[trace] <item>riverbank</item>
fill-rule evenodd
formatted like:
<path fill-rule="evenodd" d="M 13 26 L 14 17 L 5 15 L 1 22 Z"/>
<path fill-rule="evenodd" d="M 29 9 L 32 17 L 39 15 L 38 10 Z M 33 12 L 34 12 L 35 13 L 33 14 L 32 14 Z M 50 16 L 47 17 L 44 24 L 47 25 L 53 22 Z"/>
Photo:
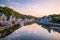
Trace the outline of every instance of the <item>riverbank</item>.
<path fill-rule="evenodd" d="M 19 28 L 23 26 L 22 25 L 24 26 L 33 24 L 35 22 L 28 22 L 30 23 L 25 23 L 18 25 L 15 24 L 15 25 L 3 27 L 0 28 L 0 38 L 2 38 L 9 35 L 10 34 Z"/>
<path fill-rule="evenodd" d="M 54 23 L 41 23 L 40 21 L 41 24 L 51 26 L 56 26 L 60 27 L 60 24 Z"/>
<path fill-rule="evenodd" d="M 24 25 L 24 26 L 34 24 L 36 22 L 30 22 L 25 24 Z"/>
<path fill-rule="evenodd" d="M 20 27 L 17 26 L 19 25 L 13 25 L 9 27 L 4 27 L 0 28 L 0 38 L 4 38 L 3 37 L 7 36 L 13 32 Z"/>
<path fill-rule="evenodd" d="M 51 22 L 49 21 L 44 20 L 46 21 L 41 21 L 41 20 L 38 22 L 36 23 L 42 24 L 48 26 L 56 26 L 60 27 L 60 24 Z"/>

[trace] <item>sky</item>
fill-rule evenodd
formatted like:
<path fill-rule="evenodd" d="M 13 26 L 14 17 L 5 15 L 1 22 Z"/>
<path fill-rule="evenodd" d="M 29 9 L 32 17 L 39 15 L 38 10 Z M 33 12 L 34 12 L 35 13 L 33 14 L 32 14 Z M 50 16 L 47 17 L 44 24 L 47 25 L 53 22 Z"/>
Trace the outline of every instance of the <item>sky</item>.
<path fill-rule="evenodd" d="M 0 0 L 0 6 L 6 6 L 11 8 L 20 13 L 28 15 L 32 15 L 37 17 L 41 17 L 46 15 L 55 14 L 55 13 L 58 14 L 60 13 L 60 0 Z"/>

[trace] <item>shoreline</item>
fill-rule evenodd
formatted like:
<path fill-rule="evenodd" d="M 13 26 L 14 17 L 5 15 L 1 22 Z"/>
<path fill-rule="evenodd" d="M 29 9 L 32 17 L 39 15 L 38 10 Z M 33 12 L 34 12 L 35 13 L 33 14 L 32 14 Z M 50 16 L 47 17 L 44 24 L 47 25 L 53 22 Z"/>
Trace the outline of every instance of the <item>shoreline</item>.
<path fill-rule="evenodd" d="M 51 26 L 56 26 L 60 27 L 60 24 L 56 23 L 49 22 L 45 21 L 41 22 L 38 22 L 41 24 Z"/>
<path fill-rule="evenodd" d="M 5 38 L 3 37 L 7 36 L 12 33 L 19 28 L 23 27 L 22 26 L 22 24 L 18 25 L 19 24 L 16 24 L 11 26 L 7 27 L 9 26 L 0 28 L 0 38 Z M 23 24 L 23 26 L 29 25 L 35 22 L 31 22 Z"/>
<path fill-rule="evenodd" d="M 13 25 L 9 27 L 4 27 L 1 29 L 0 30 L 0 38 L 5 38 L 3 37 L 7 36 L 13 32 L 20 27 L 16 26 L 18 25 Z"/>

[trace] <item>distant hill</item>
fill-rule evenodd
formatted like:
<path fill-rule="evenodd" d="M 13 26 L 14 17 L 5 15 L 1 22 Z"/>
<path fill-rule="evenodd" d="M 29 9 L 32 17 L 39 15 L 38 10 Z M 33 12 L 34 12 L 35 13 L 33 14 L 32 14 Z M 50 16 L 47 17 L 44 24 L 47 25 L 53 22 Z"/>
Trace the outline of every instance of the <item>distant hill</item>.
<path fill-rule="evenodd" d="M 24 19 L 27 18 L 31 19 L 32 18 L 36 18 L 33 16 L 27 15 L 23 15 L 19 13 L 8 7 L 1 7 L 0 5 L 0 12 L 2 12 L 6 15 L 4 16 L 10 16 L 11 15 L 17 17 L 15 18 L 20 18 Z"/>

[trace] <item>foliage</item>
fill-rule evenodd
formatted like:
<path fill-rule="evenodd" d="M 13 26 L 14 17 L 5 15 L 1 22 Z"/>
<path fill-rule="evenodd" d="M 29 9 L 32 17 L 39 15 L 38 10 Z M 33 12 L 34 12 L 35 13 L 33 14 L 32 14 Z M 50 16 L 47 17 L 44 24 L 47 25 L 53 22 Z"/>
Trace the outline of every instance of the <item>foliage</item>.
<path fill-rule="evenodd" d="M 60 15 L 54 14 L 49 16 L 53 17 L 52 18 L 59 16 Z"/>
<path fill-rule="evenodd" d="M 0 12 L 3 12 L 6 16 L 10 16 L 11 15 L 16 17 L 17 18 L 23 18 L 21 19 L 30 18 L 36 18 L 34 17 L 29 15 L 27 16 L 28 15 L 23 15 L 17 12 L 10 8 L 6 7 L 1 7 L 0 5 Z"/>
<path fill-rule="evenodd" d="M 59 18 L 60 15 L 57 15 L 55 14 L 50 16 L 52 16 L 52 18 L 51 22 L 58 23 L 60 23 L 60 16 Z"/>

